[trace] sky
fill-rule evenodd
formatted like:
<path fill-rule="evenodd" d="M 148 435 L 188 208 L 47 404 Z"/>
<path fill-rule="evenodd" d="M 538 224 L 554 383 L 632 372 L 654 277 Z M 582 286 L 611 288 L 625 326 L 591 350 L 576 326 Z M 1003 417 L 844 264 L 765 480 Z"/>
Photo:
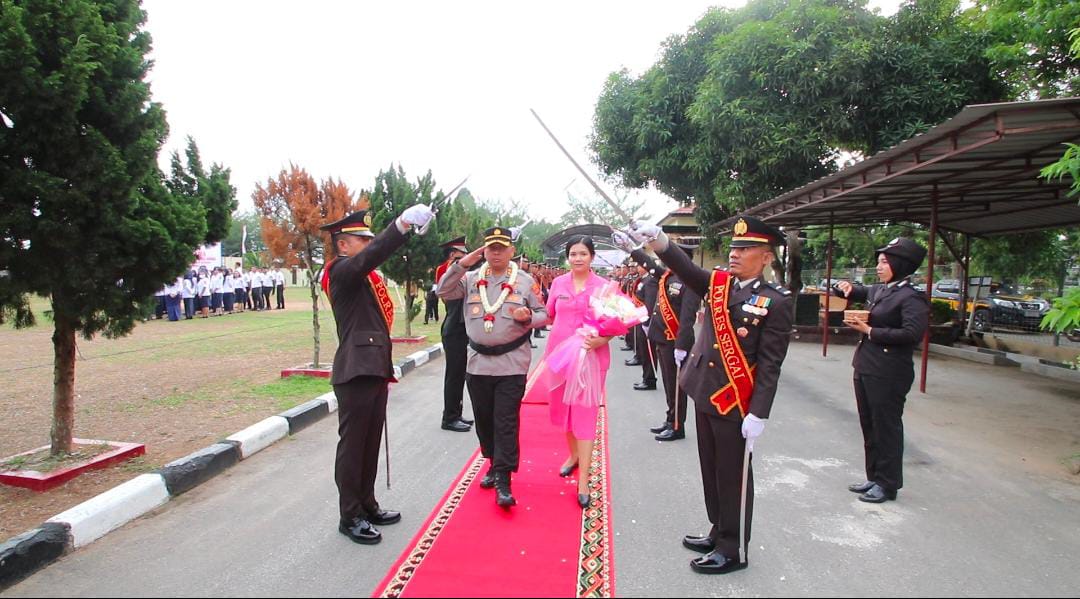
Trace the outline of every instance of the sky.
<path fill-rule="evenodd" d="M 622 189 L 602 180 L 587 151 L 594 107 L 608 75 L 623 68 L 640 75 L 658 59 L 662 42 L 671 35 L 685 33 L 710 6 L 741 6 L 743 0 L 642 2 L 637 0 L 574 2 L 554 0 L 545 3 L 385 0 L 380 2 L 145 0 L 154 66 L 149 77 L 154 99 L 164 105 L 171 130 L 161 163 L 191 135 L 197 142 L 205 165 L 215 161 L 230 168 L 241 210 L 252 210 L 251 194 L 257 182 L 264 182 L 292 162 L 319 178 L 338 177 L 355 190 L 371 188 L 379 171 L 399 164 L 413 180 L 431 170 L 439 188 L 447 191 L 464 178 L 475 198 L 525 204 L 532 218 L 556 221 L 566 209 L 567 191 L 584 198 L 597 196 L 528 112 L 534 108 L 577 160 L 609 194 L 645 201 L 644 211 L 655 220 L 678 206 L 659 192 Z M 870 4 L 894 13 L 897 0 L 881 0 Z"/>

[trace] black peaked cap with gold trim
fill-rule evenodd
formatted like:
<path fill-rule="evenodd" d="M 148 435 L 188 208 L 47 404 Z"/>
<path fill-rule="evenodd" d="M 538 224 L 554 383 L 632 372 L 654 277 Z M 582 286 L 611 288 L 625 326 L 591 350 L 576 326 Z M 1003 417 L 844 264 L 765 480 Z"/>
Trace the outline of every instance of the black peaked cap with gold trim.
<path fill-rule="evenodd" d="M 320 230 L 328 232 L 332 235 L 345 234 L 364 237 L 376 237 L 371 229 L 372 223 L 372 219 L 370 211 L 366 210 L 362 210 L 352 213 L 337 221 L 320 226 Z"/>
<path fill-rule="evenodd" d="M 508 246 L 512 245 L 511 233 L 509 228 L 500 226 L 495 226 L 484 231 L 484 246 L 486 247 L 496 243 L 504 246 Z"/>
<path fill-rule="evenodd" d="M 783 234 L 775 227 L 759 219 L 747 216 L 739 218 L 734 227 L 731 247 L 752 247 L 758 245 L 766 245 L 773 246 L 786 244 Z"/>

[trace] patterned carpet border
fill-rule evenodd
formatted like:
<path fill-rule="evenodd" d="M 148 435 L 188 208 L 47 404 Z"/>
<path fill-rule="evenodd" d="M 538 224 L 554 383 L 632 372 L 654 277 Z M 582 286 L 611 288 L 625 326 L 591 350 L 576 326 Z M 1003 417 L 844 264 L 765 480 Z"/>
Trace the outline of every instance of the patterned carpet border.
<path fill-rule="evenodd" d="M 614 592 L 610 506 L 610 490 L 608 482 L 608 457 L 606 440 L 606 409 L 602 408 L 598 413 L 596 435 L 593 451 L 592 464 L 589 474 L 590 507 L 582 512 L 582 524 L 581 545 L 579 557 L 579 576 L 577 588 L 577 598 L 603 598 L 612 597 Z"/>
<path fill-rule="evenodd" d="M 412 549 L 389 578 L 382 586 L 383 590 L 377 597 L 396 598 L 400 596 L 436 541 L 464 497 L 469 487 L 482 468 L 485 460 L 478 449 L 456 485 L 447 495 L 440 509 L 414 543 Z"/>

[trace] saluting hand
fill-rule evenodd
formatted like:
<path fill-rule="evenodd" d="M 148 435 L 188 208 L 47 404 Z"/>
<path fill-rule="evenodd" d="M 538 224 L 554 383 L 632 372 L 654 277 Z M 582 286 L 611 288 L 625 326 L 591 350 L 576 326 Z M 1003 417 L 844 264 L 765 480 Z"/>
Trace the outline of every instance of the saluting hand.
<path fill-rule="evenodd" d="M 523 306 L 512 310 L 511 314 L 516 321 L 524 323 L 527 322 L 531 322 L 532 318 L 532 311 L 527 307 Z"/>
<path fill-rule="evenodd" d="M 458 262 L 461 266 L 467 269 L 478 263 L 483 256 L 484 246 L 481 246 L 460 259 Z"/>

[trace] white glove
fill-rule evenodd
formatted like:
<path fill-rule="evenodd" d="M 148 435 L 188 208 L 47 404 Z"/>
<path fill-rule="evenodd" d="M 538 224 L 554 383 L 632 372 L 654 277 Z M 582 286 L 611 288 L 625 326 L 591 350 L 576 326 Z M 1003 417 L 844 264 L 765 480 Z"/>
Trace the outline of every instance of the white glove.
<path fill-rule="evenodd" d="M 742 434 L 747 441 L 748 447 L 752 450 L 755 439 L 761 435 L 765 427 L 765 421 L 757 417 L 751 413 L 746 416 L 742 423 Z"/>
<path fill-rule="evenodd" d="M 656 239 L 661 235 L 662 231 L 661 227 L 644 221 L 635 221 L 631 226 L 630 236 L 640 243 L 645 243 L 650 242 Z"/>
<path fill-rule="evenodd" d="M 613 244 L 620 249 L 629 253 L 639 248 L 640 246 L 635 245 L 630 235 L 622 231 L 614 230 L 612 233 Z"/>
<path fill-rule="evenodd" d="M 426 225 L 435 217 L 435 213 L 428 205 L 418 204 L 408 208 L 400 215 L 399 220 L 402 224 L 411 226 L 416 230 Z"/>
<path fill-rule="evenodd" d="M 680 367 L 684 361 L 687 355 L 687 351 L 682 349 L 674 349 L 674 358 L 678 367 Z"/>

